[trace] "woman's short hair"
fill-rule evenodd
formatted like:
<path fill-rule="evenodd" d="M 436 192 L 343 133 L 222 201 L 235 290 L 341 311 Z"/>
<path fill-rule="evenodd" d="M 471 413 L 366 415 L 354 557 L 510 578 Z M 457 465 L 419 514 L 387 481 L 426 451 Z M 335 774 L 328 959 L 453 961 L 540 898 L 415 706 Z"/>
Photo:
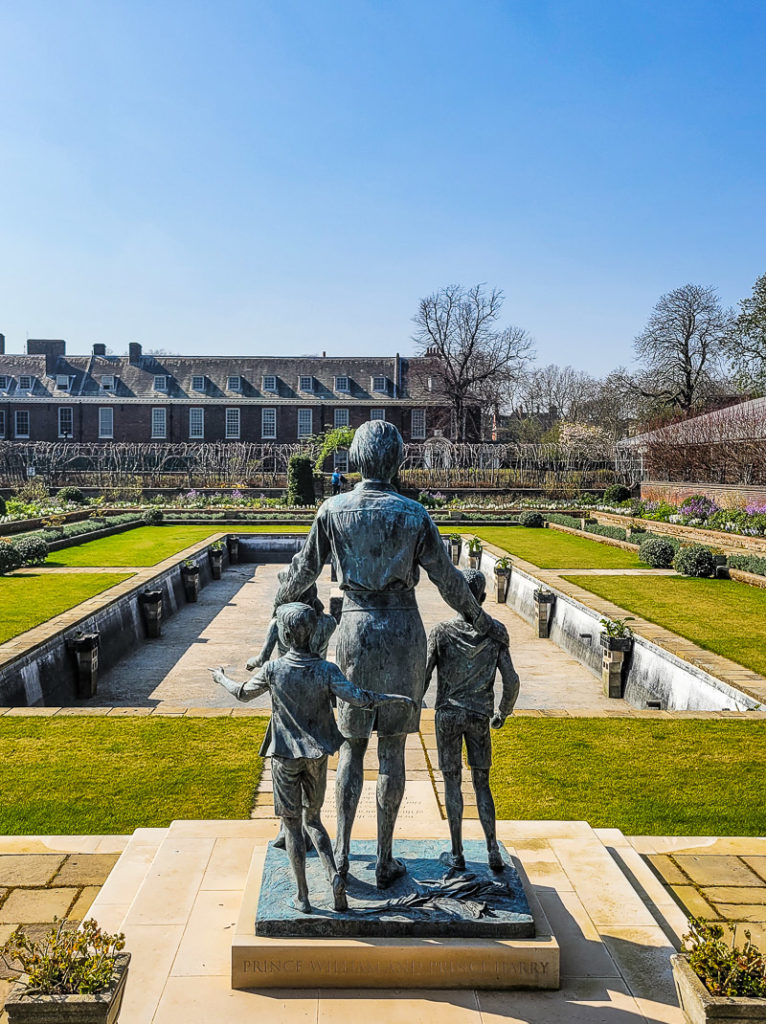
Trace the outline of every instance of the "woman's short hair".
<path fill-rule="evenodd" d="M 401 435 L 393 424 L 382 420 L 372 420 L 364 423 L 357 429 L 349 451 L 350 460 L 365 479 L 390 481 L 397 473 L 403 460 L 403 443 Z"/>

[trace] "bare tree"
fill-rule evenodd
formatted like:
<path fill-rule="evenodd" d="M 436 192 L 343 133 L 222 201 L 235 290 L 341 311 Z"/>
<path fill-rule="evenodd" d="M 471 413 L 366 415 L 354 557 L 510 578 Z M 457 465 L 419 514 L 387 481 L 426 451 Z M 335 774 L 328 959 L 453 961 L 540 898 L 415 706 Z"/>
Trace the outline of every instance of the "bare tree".
<path fill-rule="evenodd" d="M 534 354 L 531 338 L 523 328 L 512 326 L 501 328 L 498 323 L 504 299 L 503 292 L 495 288 L 488 292 L 480 284 L 467 289 L 460 285 L 450 285 L 421 300 L 413 320 L 417 328 L 413 336 L 419 352 L 433 356 L 440 376 L 443 391 L 449 398 L 454 409 L 456 439 L 465 441 L 468 431 L 468 414 L 471 407 L 489 406 L 496 412 L 503 403 L 504 397 L 522 373 Z"/>
<path fill-rule="evenodd" d="M 657 303 L 644 330 L 637 336 L 634 343 L 636 354 L 642 364 L 638 374 L 628 379 L 629 386 L 639 394 L 662 405 L 685 411 L 692 409 L 708 397 L 722 390 L 720 375 L 732 336 L 734 324 L 732 312 L 723 308 L 713 287 L 688 284 L 662 296 Z"/>
<path fill-rule="evenodd" d="M 740 301 L 740 311 L 736 320 L 736 331 L 729 348 L 730 355 L 739 385 L 752 393 L 761 395 L 766 394 L 766 274 L 762 274 L 755 282 L 751 296 Z"/>

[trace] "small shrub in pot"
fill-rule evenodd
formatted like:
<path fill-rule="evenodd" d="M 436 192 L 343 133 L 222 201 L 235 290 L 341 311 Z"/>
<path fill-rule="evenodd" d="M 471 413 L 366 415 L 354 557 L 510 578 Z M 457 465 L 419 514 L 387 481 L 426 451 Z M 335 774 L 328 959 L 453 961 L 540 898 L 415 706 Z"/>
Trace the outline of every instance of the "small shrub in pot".
<path fill-rule="evenodd" d="M 683 575 L 693 577 L 709 577 L 715 574 L 715 559 L 710 549 L 703 545 L 696 544 L 685 547 L 681 547 L 676 554 L 673 563 L 675 570 Z"/>
<path fill-rule="evenodd" d="M 672 543 L 659 537 L 650 536 L 641 541 L 639 548 L 639 559 L 653 568 L 668 568 L 672 566 L 675 554 L 675 549 Z"/>
<path fill-rule="evenodd" d="M 519 522 L 522 527 L 533 528 L 542 528 L 545 522 L 541 513 L 534 510 L 528 510 L 521 513 L 519 517 Z"/>

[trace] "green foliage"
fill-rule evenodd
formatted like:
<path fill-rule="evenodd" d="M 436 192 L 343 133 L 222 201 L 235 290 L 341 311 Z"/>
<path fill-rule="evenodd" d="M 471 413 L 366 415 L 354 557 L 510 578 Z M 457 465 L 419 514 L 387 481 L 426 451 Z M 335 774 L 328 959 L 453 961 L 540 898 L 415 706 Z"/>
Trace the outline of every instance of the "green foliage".
<path fill-rule="evenodd" d="M 494 569 L 495 573 L 504 573 L 510 571 L 512 568 L 512 561 L 509 556 L 504 556 L 496 560 Z"/>
<path fill-rule="evenodd" d="M 191 719 L 128 717 L 117 719 L 87 716 L 75 718 L 0 718 L 0 763 L 3 767 L 3 798 L 0 802 L 0 835 L 69 834 L 129 834 L 139 827 L 167 827 L 175 819 L 249 818 L 263 763 L 257 754 L 269 720 L 267 714 L 235 718 Z"/>
<path fill-rule="evenodd" d="M 80 488 L 70 485 L 62 488 L 57 492 L 56 497 L 57 502 L 64 504 L 66 503 L 85 504 L 86 500 Z"/>
<path fill-rule="evenodd" d="M 600 624 L 602 629 L 609 637 L 620 638 L 628 638 L 633 636 L 632 629 L 626 624 L 630 621 L 634 621 L 632 616 L 625 616 L 627 617 L 614 619 L 606 618 L 600 618 Z"/>
<path fill-rule="evenodd" d="M 684 936 L 682 951 L 688 955 L 691 968 L 713 996 L 730 997 L 766 998 L 766 956 L 751 942 L 751 933 L 745 929 L 745 944 L 742 948 L 735 946 L 736 936 L 732 934 L 730 942 L 724 940 L 724 927 L 692 917 L 689 922 L 690 933 Z"/>
<path fill-rule="evenodd" d="M 712 552 L 708 547 L 700 544 L 695 544 L 684 547 L 680 547 L 676 553 L 673 562 L 673 566 L 677 572 L 685 576 L 694 577 L 709 577 L 715 574 L 715 564 Z"/>
<path fill-rule="evenodd" d="M 13 960 L 18 961 L 27 977 L 26 983 L 29 994 L 50 995 L 94 994 L 109 988 L 113 978 L 115 957 L 125 946 L 125 936 L 121 933 L 112 935 L 102 932 L 94 919 L 84 921 L 78 931 L 67 928 L 65 922 L 54 918 L 54 925 L 43 939 L 37 940 L 27 937 L 21 925 L 14 931 L 0 951 L 0 958 L 4 959 L 7 968 L 11 969 Z"/>
<path fill-rule="evenodd" d="M 759 575 L 766 576 L 766 557 L 762 557 L 753 555 L 729 555 L 727 558 L 727 563 L 730 567 Z"/>
<path fill-rule="evenodd" d="M 631 492 L 629 488 L 620 484 L 614 484 L 606 488 L 603 498 L 604 503 L 610 505 L 615 505 L 627 501 L 631 498 Z"/>
<path fill-rule="evenodd" d="M 515 820 L 587 820 L 592 827 L 619 827 L 627 835 L 766 835 L 766 808 L 761 787 L 749 780 L 762 779 L 766 773 L 766 721 L 683 720 L 590 718 L 586 719 L 510 717 L 502 730 L 493 733 L 492 788 L 499 818 Z"/>
<path fill-rule="evenodd" d="M 49 497 L 49 492 L 44 480 L 42 477 L 36 476 L 24 481 L 26 482 L 16 489 L 16 498 L 23 503 L 43 503 L 48 501 Z"/>
<path fill-rule="evenodd" d="M 483 549 L 483 545 L 479 537 L 475 536 L 469 539 L 467 546 L 468 554 L 475 556 L 480 555 Z"/>
<path fill-rule="evenodd" d="M 319 474 L 323 471 L 326 460 L 340 450 L 346 450 L 350 448 L 355 432 L 353 428 L 346 426 L 326 431 L 316 437 L 319 447 L 318 453 L 314 465 L 314 471 Z"/>
<path fill-rule="evenodd" d="M 702 647 L 728 658 L 766 676 L 766 590 L 733 581 L 671 576 L 587 576 L 571 574 L 565 577 L 584 589 L 600 596 L 633 614 L 664 627 Z"/>
<path fill-rule="evenodd" d="M 671 568 L 676 548 L 664 538 L 648 535 L 642 539 L 639 548 L 639 559 L 654 568 Z"/>
<path fill-rule="evenodd" d="M 21 567 L 22 563 L 22 559 L 16 546 L 3 538 L 0 538 L 0 575 L 10 572 Z"/>
<path fill-rule="evenodd" d="M 315 499 L 312 460 L 305 455 L 293 454 L 288 461 L 287 481 L 288 485 L 287 496 L 288 505 L 314 505 Z"/>
<path fill-rule="evenodd" d="M 586 526 L 586 532 L 601 536 L 607 537 L 612 539 L 624 541 L 627 535 L 625 529 L 619 527 L 588 523 Z"/>
<path fill-rule="evenodd" d="M 579 518 L 565 514 L 553 513 L 548 513 L 546 517 L 549 522 L 559 525 L 578 530 L 581 528 L 581 522 Z"/>
<path fill-rule="evenodd" d="M 143 513 L 142 520 L 145 525 L 156 526 L 162 523 L 164 518 L 163 512 L 158 508 L 155 507 L 150 509 Z"/>
<path fill-rule="evenodd" d="M 49 553 L 49 549 L 48 545 L 44 539 L 37 535 L 30 535 L 26 537 L 22 537 L 14 542 L 14 546 L 19 554 L 23 565 L 34 565 L 43 564 L 47 559 Z"/>
<path fill-rule="evenodd" d="M 519 522 L 522 527 L 533 528 L 543 528 L 545 521 L 543 516 L 540 512 L 533 510 L 528 510 L 521 513 L 519 517 Z"/>

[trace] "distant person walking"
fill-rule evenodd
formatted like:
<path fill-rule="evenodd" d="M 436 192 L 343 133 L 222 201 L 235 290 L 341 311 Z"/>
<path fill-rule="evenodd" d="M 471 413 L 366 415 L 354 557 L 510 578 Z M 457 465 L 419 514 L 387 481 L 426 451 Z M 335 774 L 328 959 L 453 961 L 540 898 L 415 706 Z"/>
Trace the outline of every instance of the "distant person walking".
<path fill-rule="evenodd" d="M 332 474 L 331 480 L 333 497 L 341 493 L 343 478 L 338 469 L 335 469 Z"/>

